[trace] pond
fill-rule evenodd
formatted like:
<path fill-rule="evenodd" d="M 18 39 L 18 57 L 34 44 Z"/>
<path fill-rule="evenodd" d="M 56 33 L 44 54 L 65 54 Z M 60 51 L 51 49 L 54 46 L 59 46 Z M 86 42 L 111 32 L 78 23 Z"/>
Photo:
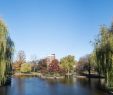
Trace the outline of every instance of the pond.
<path fill-rule="evenodd" d="M 91 79 L 89 83 L 89 81 L 86 77 L 86 79 L 74 78 L 67 78 L 60 80 L 47 80 L 41 79 L 37 77 L 20 77 L 22 78 L 13 77 L 12 80 L 12 84 L 10 86 L 0 87 L 0 95 L 106 95 L 105 93 L 100 90 L 99 89 L 98 83 L 98 79 Z"/>

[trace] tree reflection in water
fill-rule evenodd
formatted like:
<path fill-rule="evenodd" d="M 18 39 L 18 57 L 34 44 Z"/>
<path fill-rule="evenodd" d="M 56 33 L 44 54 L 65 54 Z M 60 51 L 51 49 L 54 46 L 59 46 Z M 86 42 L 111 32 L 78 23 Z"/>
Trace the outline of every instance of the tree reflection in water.
<path fill-rule="evenodd" d="M 98 90 L 99 84 L 99 80 L 97 79 L 90 79 L 90 80 L 87 78 L 74 78 L 72 77 L 59 80 L 58 79 L 44 80 L 41 79 L 36 77 L 23 77 L 19 78 L 15 77 L 17 78 L 12 78 L 12 82 L 11 86 L 1 87 L 0 88 L 0 95 L 104 95 L 104 94 L 99 88 Z"/>

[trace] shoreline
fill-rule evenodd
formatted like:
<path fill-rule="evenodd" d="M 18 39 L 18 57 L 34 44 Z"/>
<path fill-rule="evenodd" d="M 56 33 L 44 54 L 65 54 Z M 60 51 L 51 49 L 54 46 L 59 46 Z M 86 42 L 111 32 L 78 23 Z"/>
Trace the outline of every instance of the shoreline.
<path fill-rule="evenodd" d="M 62 79 L 66 77 L 64 76 L 49 76 L 43 75 L 40 73 L 16 73 L 12 75 L 17 77 L 28 76 L 32 76 L 30 77 L 35 76 L 37 77 L 45 80 L 46 79 L 51 79 L 49 80 L 57 79 L 55 80 L 60 79 Z M 103 88 L 100 89 L 103 91 L 108 95 L 112 95 L 113 93 L 113 91 L 110 90 L 106 88 L 103 89 Z M 72 78 L 90 78 L 88 77 L 86 76 L 88 75 L 84 76 L 86 75 L 77 75 Z M 99 77 L 92 77 L 94 78 L 97 79 L 95 78 L 99 78 Z M 104 77 L 100 77 L 102 79 Z M 91 76 L 90 79 L 91 78 L 92 78 Z"/>
<path fill-rule="evenodd" d="M 19 77 L 24 76 L 36 76 L 43 79 L 62 79 L 66 77 L 64 76 L 45 76 L 40 73 L 16 73 L 12 75 L 15 76 Z"/>

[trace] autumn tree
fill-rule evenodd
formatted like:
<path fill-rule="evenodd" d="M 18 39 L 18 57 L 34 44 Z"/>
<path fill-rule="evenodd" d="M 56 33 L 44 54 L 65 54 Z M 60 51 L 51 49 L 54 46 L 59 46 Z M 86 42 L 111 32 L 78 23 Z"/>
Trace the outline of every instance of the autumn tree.
<path fill-rule="evenodd" d="M 94 72 L 95 68 L 94 56 L 93 52 L 92 54 L 88 54 L 80 58 L 76 66 L 76 71 L 79 73 L 85 73 L 86 72 L 90 75 L 93 70 Z"/>
<path fill-rule="evenodd" d="M 70 72 L 73 71 L 75 63 L 75 59 L 74 56 L 70 55 L 67 56 L 62 58 L 60 61 L 61 65 L 60 63 L 61 68 L 65 68 L 64 69 L 68 74 L 68 76 Z"/>
<path fill-rule="evenodd" d="M 21 66 L 20 71 L 23 73 L 27 73 L 31 72 L 31 64 L 25 63 L 24 62 Z"/>
<path fill-rule="evenodd" d="M 48 68 L 49 72 L 55 73 L 59 73 L 60 69 L 58 60 L 56 59 L 52 60 L 53 61 L 49 64 Z"/>
<path fill-rule="evenodd" d="M 40 59 L 38 63 L 38 70 L 42 71 L 40 72 L 43 73 L 47 73 L 48 72 L 47 69 L 47 60 L 45 59 Z"/>
<path fill-rule="evenodd" d="M 20 50 L 17 55 L 16 65 L 15 63 L 14 66 L 15 64 L 15 69 L 18 71 L 20 71 L 21 65 L 25 63 L 26 63 L 26 59 L 25 52 L 21 50 Z"/>

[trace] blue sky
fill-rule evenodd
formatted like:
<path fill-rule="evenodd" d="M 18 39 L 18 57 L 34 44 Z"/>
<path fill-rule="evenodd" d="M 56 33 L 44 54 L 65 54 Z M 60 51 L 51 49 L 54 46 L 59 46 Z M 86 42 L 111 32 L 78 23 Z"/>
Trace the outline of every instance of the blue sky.
<path fill-rule="evenodd" d="M 30 57 L 36 54 L 37 58 L 41 58 L 46 56 L 52 53 L 56 54 L 57 58 L 60 58 L 69 54 L 75 55 L 76 59 L 89 53 L 93 50 L 93 48 L 89 42 L 95 38 L 99 31 L 100 25 L 104 24 L 108 26 L 110 26 L 110 25 L 113 20 L 113 0 L 0 0 L 0 17 L 3 18 L 8 27 L 11 37 L 15 43 L 15 54 L 20 50 L 24 50 L 28 59 L 32 58 Z"/>

